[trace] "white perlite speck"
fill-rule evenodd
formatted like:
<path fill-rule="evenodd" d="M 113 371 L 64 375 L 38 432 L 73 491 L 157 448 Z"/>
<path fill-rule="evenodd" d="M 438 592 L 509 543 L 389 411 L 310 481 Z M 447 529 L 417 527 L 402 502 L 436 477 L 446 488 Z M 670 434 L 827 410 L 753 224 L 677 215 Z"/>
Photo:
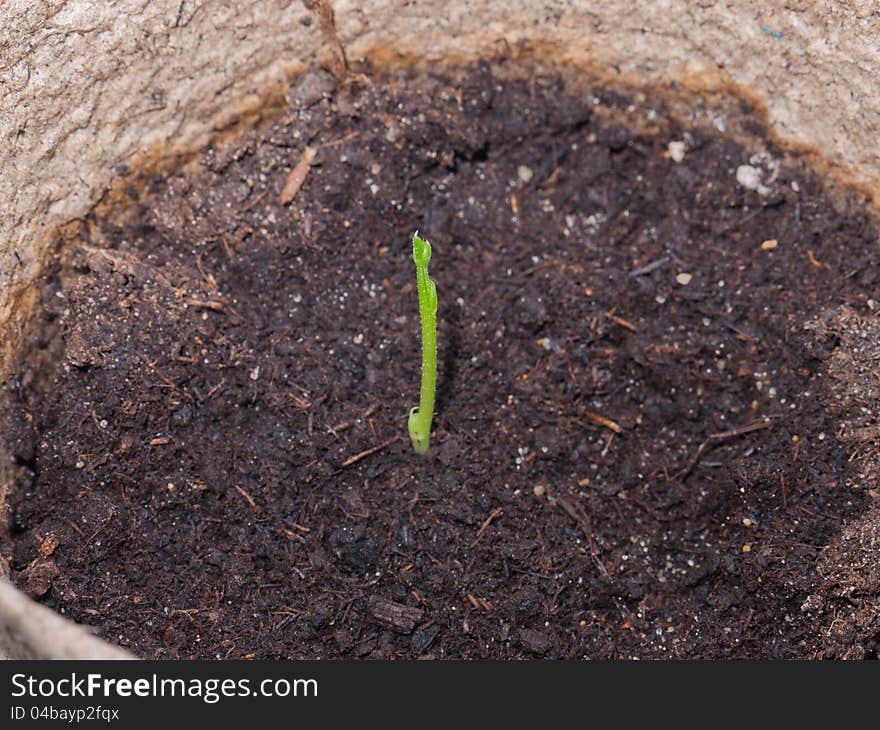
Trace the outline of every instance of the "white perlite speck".
<path fill-rule="evenodd" d="M 674 162 L 679 163 L 684 159 L 686 151 L 686 144 L 681 141 L 672 141 L 668 143 L 667 149 L 669 156 Z"/>
<path fill-rule="evenodd" d="M 737 183 L 750 190 L 760 191 L 763 187 L 761 179 L 761 173 L 759 169 L 750 165 L 741 165 L 737 167 L 736 174 Z"/>
<path fill-rule="evenodd" d="M 520 165 L 517 170 L 517 174 L 520 180 L 524 183 L 530 182 L 533 177 L 533 172 L 531 168 L 525 165 Z"/>

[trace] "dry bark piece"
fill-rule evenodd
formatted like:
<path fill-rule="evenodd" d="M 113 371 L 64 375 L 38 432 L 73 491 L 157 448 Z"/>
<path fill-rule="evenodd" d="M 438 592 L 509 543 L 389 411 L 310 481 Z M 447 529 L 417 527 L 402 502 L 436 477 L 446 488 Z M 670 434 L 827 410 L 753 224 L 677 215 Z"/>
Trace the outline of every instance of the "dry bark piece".
<path fill-rule="evenodd" d="M 418 628 L 413 635 L 411 644 L 413 652 L 417 656 L 421 656 L 434 641 L 441 631 L 441 627 L 436 624 L 431 624 L 430 626 Z"/>
<path fill-rule="evenodd" d="M 552 639 L 545 633 L 540 631 L 529 629 L 521 629 L 519 632 L 519 638 L 527 649 L 534 654 L 539 655 L 544 655 L 552 648 Z"/>
<path fill-rule="evenodd" d="M 409 607 L 399 603 L 371 595 L 367 603 L 367 608 L 373 618 L 400 633 L 407 634 L 411 633 L 424 617 L 424 612 L 420 609 Z"/>
<path fill-rule="evenodd" d="M 28 568 L 25 573 L 24 592 L 31 598 L 38 598 L 46 594 L 51 587 L 53 581 L 60 573 L 53 559 L 37 562 Z"/>
<path fill-rule="evenodd" d="M 58 546 L 60 542 L 57 536 L 53 533 L 48 533 L 39 546 L 39 550 L 42 555 L 46 557 L 50 556 Z"/>

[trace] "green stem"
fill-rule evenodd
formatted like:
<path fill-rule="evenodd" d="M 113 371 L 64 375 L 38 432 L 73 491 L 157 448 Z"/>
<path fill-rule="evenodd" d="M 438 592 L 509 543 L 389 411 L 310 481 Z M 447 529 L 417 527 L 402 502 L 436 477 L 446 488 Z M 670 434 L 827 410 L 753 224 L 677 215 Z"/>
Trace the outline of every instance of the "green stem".
<path fill-rule="evenodd" d="M 436 381 L 436 317 L 438 301 L 436 287 L 428 274 L 428 267 L 431 257 L 431 247 L 429 241 L 420 238 L 417 232 L 413 236 L 413 257 L 416 267 L 418 296 L 422 335 L 422 365 L 420 399 L 418 407 L 411 409 L 408 422 L 408 430 L 416 453 L 424 455 L 428 451 L 434 406 Z"/>

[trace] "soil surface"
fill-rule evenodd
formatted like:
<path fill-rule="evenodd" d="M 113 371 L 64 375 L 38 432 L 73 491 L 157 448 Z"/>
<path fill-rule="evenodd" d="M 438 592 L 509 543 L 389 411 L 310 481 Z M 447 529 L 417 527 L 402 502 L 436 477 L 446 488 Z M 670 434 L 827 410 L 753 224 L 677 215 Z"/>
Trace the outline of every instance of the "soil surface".
<path fill-rule="evenodd" d="M 292 90 L 283 119 L 225 149 L 206 149 L 199 171 L 131 180 L 132 211 L 125 224 L 85 220 L 79 240 L 61 249 L 43 283 L 43 305 L 29 355 L 4 391 L 14 428 L 5 437 L 19 467 L 7 553 L 16 582 L 32 596 L 144 658 L 379 658 L 682 658 L 876 656 L 878 581 L 860 591 L 850 555 L 878 536 L 861 521 L 875 509 L 877 492 L 860 477 L 874 429 L 872 418 L 848 431 L 849 413 L 871 409 L 831 368 L 873 323 L 880 260 L 876 233 L 862 214 L 835 212 L 815 176 L 787 168 L 769 141 L 760 152 L 671 120 L 659 101 L 577 87 L 560 76 L 535 74 L 520 82 L 484 65 L 453 76 L 336 84 L 318 71 L 305 75 Z M 426 458 L 414 456 L 406 432 L 406 412 L 419 401 L 419 324 L 410 238 L 416 228 L 434 244 L 431 272 L 439 290 L 439 389 L 432 446 Z"/>

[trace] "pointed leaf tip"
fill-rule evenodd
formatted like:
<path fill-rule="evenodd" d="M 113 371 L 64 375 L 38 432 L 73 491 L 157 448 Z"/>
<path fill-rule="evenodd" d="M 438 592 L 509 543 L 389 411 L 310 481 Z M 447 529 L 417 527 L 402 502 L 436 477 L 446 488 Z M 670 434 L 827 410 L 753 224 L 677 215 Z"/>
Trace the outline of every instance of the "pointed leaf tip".
<path fill-rule="evenodd" d="M 420 238 L 418 231 L 413 234 L 413 258 L 416 265 L 426 267 L 430 261 L 432 252 L 430 243 L 427 240 Z"/>

